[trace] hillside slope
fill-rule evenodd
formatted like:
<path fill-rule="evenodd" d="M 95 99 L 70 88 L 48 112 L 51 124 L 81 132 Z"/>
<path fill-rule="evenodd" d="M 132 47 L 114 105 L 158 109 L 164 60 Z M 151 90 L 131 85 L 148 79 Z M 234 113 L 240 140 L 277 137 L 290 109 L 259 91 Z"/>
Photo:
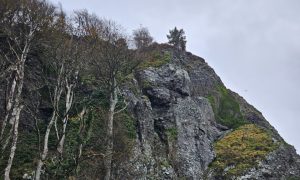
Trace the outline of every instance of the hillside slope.
<path fill-rule="evenodd" d="M 201 58 L 188 53 L 178 52 L 167 46 L 159 45 L 151 50 L 161 55 L 150 64 L 154 64 L 161 59 L 169 58 L 164 65 L 157 67 L 145 66 L 136 72 L 131 78 L 130 83 L 125 84 L 124 91 L 130 104 L 129 110 L 134 116 L 137 122 L 137 136 L 130 159 L 115 170 L 115 179 L 123 177 L 138 179 L 146 179 L 150 177 L 157 179 L 175 179 L 179 178 L 196 179 L 277 179 L 300 178 L 300 159 L 293 147 L 284 142 L 278 133 L 258 111 L 237 94 L 227 89 L 211 67 Z"/>
<path fill-rule="evenodd" d="M 154 44 L 140 52 L 146 54 L 134 71 L 123 79 L 121 89 L 122 96 L 128 104 L 127 110 L 116 115 L 114 123 L 114 146 L 112 172 L 112 179 L 261 179 L 300 179 L 300 158 L 293 147 L 285 142 L 278 133 L 258 111 L 237 94 L 226 88 L 219 77 L 209 65 L 203 59 L 188 52 L 178 51 L 168 44 Z M 75 100 L 68 124 L 66 136 L 65 150 L 62 156 L 57 156 L 57 142 L 54 129 L 50 134 L 49 143 L 49 156 L 46 160 L 42 175 L 43 179 L 103 179 L 104 173 L 103 157 L 105 152 L 106 132 L 107 98 L 100 88 L 94 85 L 92 74 L 84 74 L 80 77 L 76 93 Z M 39 133 L 43 134 L 46 126 L 53 110 L 49 94 L 52 87 L 43 83 L 43 73 L 51 73 L 51 69 L 44 66 L 38 54 L 33 54 L 29 58 L 26 68 L 26 76 L 24 88 L 23 99 L 26 109 L 21 113 L 20 128 L 20 136 L 11 175 L 12 179 L 30 179 L 34 176 L 40 147 Z M 87 117 L 83 121 L 78 116 L 83 106 L 87 101 L 90 108 Z M 5 82 L 0 85 L 0 101 L 5 102 Z M 1 173 L 5 167 L 8 154 L 4 154 L 0 162 Z M 78 145 L 81 145 L 80 160 L 76 159 L 78 152 Z M 0 104 L 0 116 L 4 114 L 4 104 Z M 36 111 L 37 116 L 31 116 Z"/>

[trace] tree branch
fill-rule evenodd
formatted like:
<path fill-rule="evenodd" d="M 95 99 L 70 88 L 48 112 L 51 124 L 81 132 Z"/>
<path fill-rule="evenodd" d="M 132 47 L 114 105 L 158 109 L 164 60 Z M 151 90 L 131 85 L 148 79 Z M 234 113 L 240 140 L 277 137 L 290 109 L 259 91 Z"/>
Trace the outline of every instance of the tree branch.
<path fill-rule="evenodd" d="M 17 70 L 17 67 L 18 63 L 11 65 L 5 70 L 0 74 L 0 79 L 4 78 L 8 73 L 12 71 Z"/>
<path fill-rule="evenodd" d="M 125 106 L 119 110 L 115 112 L 114 111 L 114 115 L 119 113 L 123 111 L 127 108 L 128 104 L 124 98 L 123 104 L 124 102 Z"/>

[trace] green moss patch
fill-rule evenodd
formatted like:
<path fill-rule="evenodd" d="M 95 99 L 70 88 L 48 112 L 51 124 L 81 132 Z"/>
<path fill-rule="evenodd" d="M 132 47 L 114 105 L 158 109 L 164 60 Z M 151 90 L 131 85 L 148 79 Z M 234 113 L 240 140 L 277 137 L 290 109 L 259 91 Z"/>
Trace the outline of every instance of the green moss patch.
<path fill-rule="evenodd" d="M 172 141 L 176 139 L 178 134 L 178 132 L 176 128 L 174 127 L 175 128 L 170 128 L 166 129 L 166 134 L 169 140 Z"/>
<path fill-rule="evenodd" d="M 124 133 L 128 136 L 126 137 L 130 139 L 135 139 L 136 137 L 136 123 L 135 119 L 131 116 L 129 112 L 125 111 L 121 113 L 120 113 L 119 117 L 121 121 L 121 127 L 125 127 Z"/>
<path fill-rule="evenodd" d="M 171 54 L 170 52 L 166 52 L 162 53 L 157 51 L 153 51 L 155 52 L 150 53 L 149 58 L 141 63 L 138 67 L 138 69 L 143 70 L 149 67 L 153 67 L 157 68 L 160 67 L 165 64 L 169 63 L 171 60 Z"/>
<path fill-rule="evenodd" d="M 235 176 L 241 175 L 248 169 L 257 165 L 259 161 L 263 160 L 267 154 L 274 150 L 278 147 L 278 144 L 274 143 L 270 135 L 262 129 L 257 126 L 253 124 L 248 124 L 240 127 L 234 131 L 230 133 L 220 140 L 216 142 L 214 146 L 216 154 L 216 158 L 211 165 L 211 168 L 214 168 L 216 170 L 217 174 L 224 178 L 227 178 Z"/>
<path fill-rule="evenodd" d="M 217 95 L 211 95 L 207 97 L 214 111 L 217 122 L 230 128 L 236 129 L 237 128 L 247 123 L 244 119 L 244 118 L 240 111 L 240 107 L 238 103 L 234 98 L 228 91 L 225 86 L 219 86 L 217 89 Z"/>

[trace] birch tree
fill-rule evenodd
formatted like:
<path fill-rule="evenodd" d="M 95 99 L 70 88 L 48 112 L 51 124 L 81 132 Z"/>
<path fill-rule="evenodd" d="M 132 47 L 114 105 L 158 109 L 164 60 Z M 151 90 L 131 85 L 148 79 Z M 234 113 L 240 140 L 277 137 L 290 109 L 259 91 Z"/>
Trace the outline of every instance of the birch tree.
<path fill-rule="evenodd" d="M 104 161 L 105 175 L 105 179 L 107 180 L 111 179 L 111 170 L 113 154 L 113 149 L 114 119 L 115 114 L 119 113 L 126 109 L 127 105 L 125 101 L 120 102 L 120 96 L 122 96 L 120 89 L 119 90 L 120 79 L 130 73 L 132 69 L 131 62 L 133 62 L 133 58 L 132 54 L 128 49 L 126 41 L 119 32 L 114 30 L 119 29 L 111 22 L 105 25 L 107 25 L 105 33 L 106 40 L 99 44 L 99 49 L 95 55 L 92 63 L 95 68 L 95 73 L 97 77 L 101 83 L 102 87 L 106 89 L 109 100 L 109 106 L 107 116 L 106 150 L 105 155 Z"/>
<path fill-rule="evenodd" d="M 9 176 L 17 146 L 18 134 L 18 128 L 21 112 L 23 107 L 22 102 L 22 93 L 25 74 L 24 75 L 26 62 L 29 53 L 34 44 L 37 34 L 41 32 L 45 26 L 47 26 L 51 23 L 53 16 L 54 8 L 45 2 L 32 0 L 31 1 L 5 0 L 1 0 L 2 12 L 0 23 L 2 34 L 5 38 L 7 49 L 1 49 L 1 55 L 6 62 L 6 69 L 0 73 L 0 78 L 6 78 L 8 83 L 7 95 L 5 105 L 5 115 L 2 121 L 0 139 L 3 151 L 5 150 L 11 140 L 10 152 L 7 165 L 5 169 L 4 178 L 6 180 L 10 179 Z M 7 130 L 7 128 L 8 123 L 11 129 Z"/>
<path fill-rule="evenodd" d="M 49 64 L 56 72 L 54 85 L 55 83 L 54 91 L 52 97 L 52 109 L 53 107 L 52 115 L 47 126 L 43 142 L 43 147 L 38 163 L 35 175 L 35 179 L 41 179 L 41 173 L 44 163 L 47 158 L 49 149 L 49 138 L 51 130 L 54 125 L 56 135 L 58 143 L 57 150 L 61 158 L 63 152 L 66 135 L 67 126 L 69 118 L 69 113 L 73 104 L 74 100 L 75 90 L 82 62 L 84 61 L 84 57 L 87 55 L 83 47 L 86 45 L 81 40 L 81 38 L 74 37 L 74 28 L 65 15 L 62 11 L 61 11 L 54 30 L 52 39 L 51 44 L 48 48 L 48 52 L 46 55 L 50 61 L 48 61 Z M 63 94 L 64 95 L 64 101 L 65 106 L 63 109 L 59 109 L 59 105 L 62 99 Z M 61 120 L 60 124 L 57 120 Z M 59 123 L 61 126 L 57 127 Z M 64 112 L 61 115 L 60 112 Z"/>
<path fill-rule="evenodd" d="M 126 102 L 120 102 L 120 97 L 122 95 L 119 89 L 119 81 L 122 77 L 131 72 L 132 68 L 130 64 L 132 61 L 132 52 L 128 50 L 128 49 L 125 37 L 122 32 L 122 28 L 113 21 L 98 18 L 98 17 L 84 10 L 75 12 L 75 23 L 77 31 L 76 35 L 88 42 L 90 50 L 88 57 L 89 73 L 94 75 L 99 89 L 103 90 L 104 89 L 109 100 L 109 106 L 107 114 L 107 136 L 105 156 L 104 160 L 105 172 L 106 172 L 105 179 L 111 179 L 111 166 L 113 154 L 113 133 L 114 115 L 126 109 Z"/>
<path fill-rule="evenodd" d="M 121 94 L 119 87 L 119 81 L 121 77 L 130 72 L 130 60 L 132 60 L 132 53 L 128 49 L 125 37 L 122 32 L 122 27 L 110 20 L 100 19 L 96 16 L 90 14 L 86 11 L 76 11 L 76 18 L 79 29 L 83 29 L 85 33 L 81 33 L 87 38 L 90 39 L 92 50 L 89 56 L 89 65 L 93 75 L 94 75 L 99 88 L 104 89 L 107 94 L 109 105 L 107 116 L 106 148 L 104 160 L 105 178 L 107 180 L 111 178 L 111 169 L 113 153 L 113 133 L 114 115 L 126 109 L 126 103 L 122 103 L 119 102 Z M 119 107 L 121 103 L 123 107 Z"/>

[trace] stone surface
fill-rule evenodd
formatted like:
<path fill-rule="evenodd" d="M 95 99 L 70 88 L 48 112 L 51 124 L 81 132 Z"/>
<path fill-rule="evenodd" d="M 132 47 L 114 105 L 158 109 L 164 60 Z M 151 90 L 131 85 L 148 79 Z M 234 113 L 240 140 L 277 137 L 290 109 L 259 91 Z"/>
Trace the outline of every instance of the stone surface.
<path fill-rule="evenodd" d="M 287 179 L 291 179 L 296 178 L 294 179 L 299 179 L 300 169 L 300 158 L 295 153 L 295 149 L 289 145 L 286 144 L 282 145 L 276 150 L 268 155 L 264 161 L 260 162 L 257 168 L 254 168 L 248 171 L 244 176 L 238 178 L 241 179 L 257 179 L 268 180 L 270 179 L 275 180 L 279 179 L 283 180 Z"/>
<path fill-rule="evenodd" d="M 138 93 L 131 92 L 126 86 L 123 88 L 129 102 L 130 102 L 129 109 L 137 120 L 137 135 L 136 143 L 129 162 L 124 162 L 122 173 L 116 174 L 116 179 L 123 177 L 127 179 L 203 179 L 208 176 L 210 179 L 216 179 L 213 171 L 209 170 L 209 164 L 214 160 L 215 154 L 213 147 L 213 143 L 224 136 L 224 134 L 232 130 L 216 122 L 214 113 L 211 105 L 205 97 L 216 92 L 216 86 L 223 84 L 212 68 L 201 58 L 188 53 L 182 53 L 167 49 L 171 53 L 172 57 L 171 62 L 158 68 L 149 67 L 149 68 L 136 72 L 133 80 L 137 89 L 139 89 Z M 265 161 L 261 162 L 256 169 L 252 169 L 240 177 L 236 177 L 236 179 L 270 179 L 278 177 L 282 179 L 290 177 L 300 177 L 299 157 L 290 145 L 282 146 L 274 152 L 268 155 Z M 230 91 L 231 94 L 236 100 L 240 106 L 241 112 L 247 122 L 254 123 L 266 129 L 270 130 L 275 141 L 284 141 L 277 132 L 254 107 L 250 105 L 241 97 L 235 93 Z"/>

